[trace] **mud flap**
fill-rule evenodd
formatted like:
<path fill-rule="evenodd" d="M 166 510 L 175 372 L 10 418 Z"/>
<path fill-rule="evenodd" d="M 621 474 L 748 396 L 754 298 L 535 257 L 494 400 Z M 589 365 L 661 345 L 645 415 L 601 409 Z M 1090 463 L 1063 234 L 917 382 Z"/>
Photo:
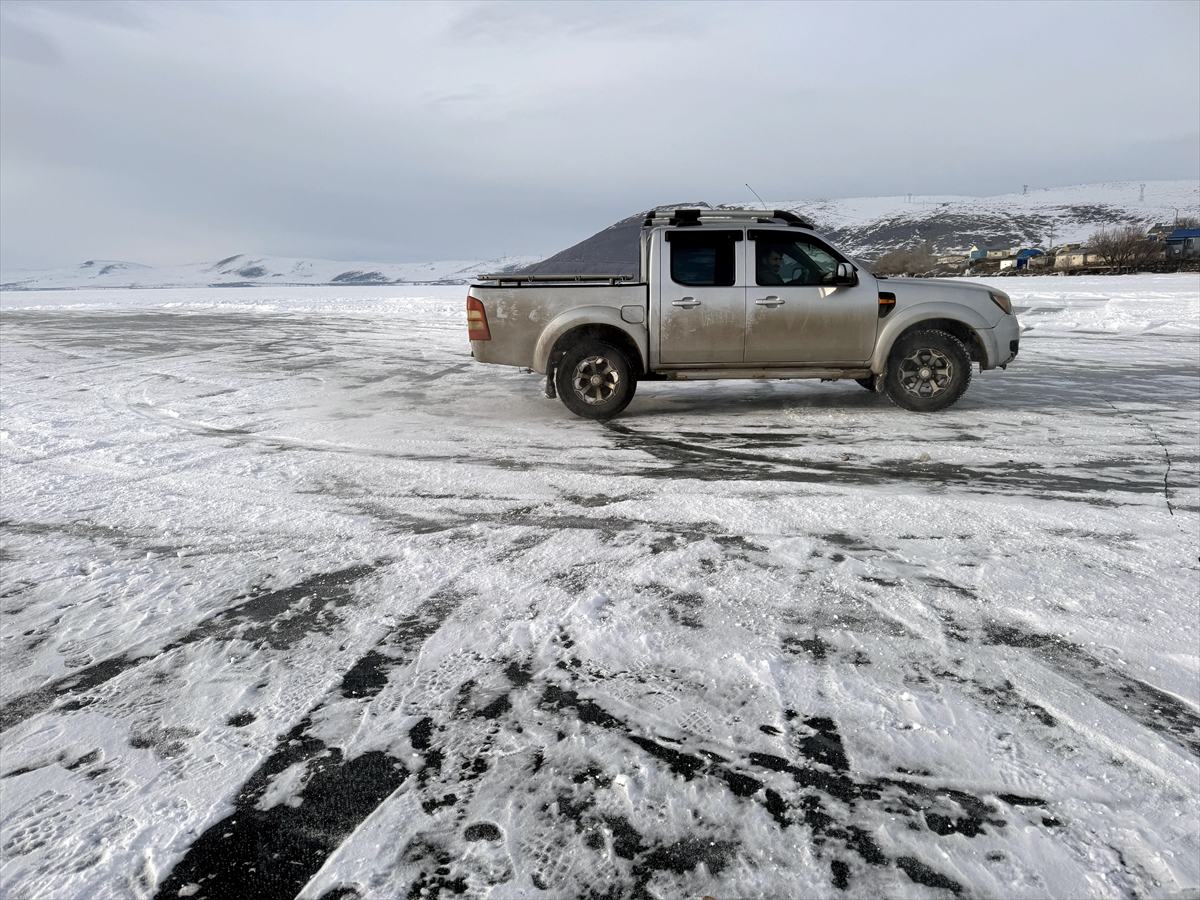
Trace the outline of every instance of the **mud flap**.
<path fill-rule="evenodd" d="M 555 383 L 555 367 L 547 367 L 547 373 L 545 389 L 545 396 L 550 399 L 557 399 Z"/>
<path fill-rule="evenodd" d="M 874 374 L 874 389 L 875 393 L 880 394 L 884 393 L 885 374 Z"/>

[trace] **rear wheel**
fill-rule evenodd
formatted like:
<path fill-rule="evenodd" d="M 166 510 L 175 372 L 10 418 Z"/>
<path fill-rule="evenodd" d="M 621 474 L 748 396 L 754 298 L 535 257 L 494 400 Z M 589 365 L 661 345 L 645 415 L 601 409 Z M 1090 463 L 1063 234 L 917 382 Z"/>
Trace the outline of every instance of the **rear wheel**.
<path fill-rule="evenodd" d="M 885 378 L 885 391 L 892 402 L 904 409 L 931 412 L 949 407 L 959 399 L 968 387 L 971 377 L 971 362 L 967 350 L 957 338 L 945 332 L 932 330 L 911 333 L 903 336 L 892 349 Z"/>
<path fill-rule="evenodd" d="M 581 417 L 597 420 L 607 420 L 620 414 L 633 398 L 636 388 L 636 382 L 632 367 L 623 353 L 612 345 L 599 341 L 587 341 L 569 348 L 558 363 L 555 375 L 557 394 L 570 411 Z"/>

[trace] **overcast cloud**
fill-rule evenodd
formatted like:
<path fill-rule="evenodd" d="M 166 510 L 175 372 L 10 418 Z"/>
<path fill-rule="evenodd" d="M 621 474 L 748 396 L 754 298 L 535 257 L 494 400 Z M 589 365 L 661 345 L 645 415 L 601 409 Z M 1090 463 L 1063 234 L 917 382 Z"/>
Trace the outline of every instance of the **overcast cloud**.
<path fill-rule="evenodd" d="M 631 212 L 665 201 L 751 199 L 744 181 L 769 200 L 913 193 L 982 195 L 1095 181 L 1200 178 L 1200 3 L 699 3 L 104 3 L 28 3 L 0 1 L 0 250 L 4 269 L 46 267 L 105 257 L 165 266 L 247 253 L 395 262 L 553 253 Z"/>

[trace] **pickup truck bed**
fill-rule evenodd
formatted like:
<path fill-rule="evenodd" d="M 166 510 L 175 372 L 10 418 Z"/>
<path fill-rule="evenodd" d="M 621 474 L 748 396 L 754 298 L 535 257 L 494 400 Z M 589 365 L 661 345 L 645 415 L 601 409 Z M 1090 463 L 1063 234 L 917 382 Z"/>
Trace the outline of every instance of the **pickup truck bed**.
<path fill-rule="evenodd" d="M 636 324 L 644 334 L 649 292 L 645 283 L 611 285 L 555 283 L 512 286 L 472 286 L 471 295 L 483 301 L 492 340 L 473 342 L 475 359 L 480 362 L 531 368 L 540 374 L 546 374 L 550 350 L 562 335 L 580 326 L 620 323 L 627 328 Z M 640 319 L 630 311 L 635 308 L 640 311 Z M 622 319 L 622 310 L 630 320 Z"/>

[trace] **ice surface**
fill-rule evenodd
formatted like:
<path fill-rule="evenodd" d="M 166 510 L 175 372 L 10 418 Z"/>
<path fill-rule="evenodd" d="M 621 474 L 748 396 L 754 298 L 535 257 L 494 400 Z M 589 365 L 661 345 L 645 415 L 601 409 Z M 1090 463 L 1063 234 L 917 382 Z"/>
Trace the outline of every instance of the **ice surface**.
<path fill-rule="evenodd" d="M 0 454 L 2 481 L 0 892 L 6 897 L 364 897 L 787 896 L 1192 896 L 1200 882 L 1200 477 L 1200 288 L 1194 275 L 1003 279 L 1025 325 L 1019 359 L 1005 372 L 978 373 L 962 402 L 941 415 L 907 414 L 851 383 L 644 383 L 625 415 L 607 426 L 578 420 L 542 396 L 542 379 L 469 359 L 462 288 L 250 288 L 0 293 Z"/>

